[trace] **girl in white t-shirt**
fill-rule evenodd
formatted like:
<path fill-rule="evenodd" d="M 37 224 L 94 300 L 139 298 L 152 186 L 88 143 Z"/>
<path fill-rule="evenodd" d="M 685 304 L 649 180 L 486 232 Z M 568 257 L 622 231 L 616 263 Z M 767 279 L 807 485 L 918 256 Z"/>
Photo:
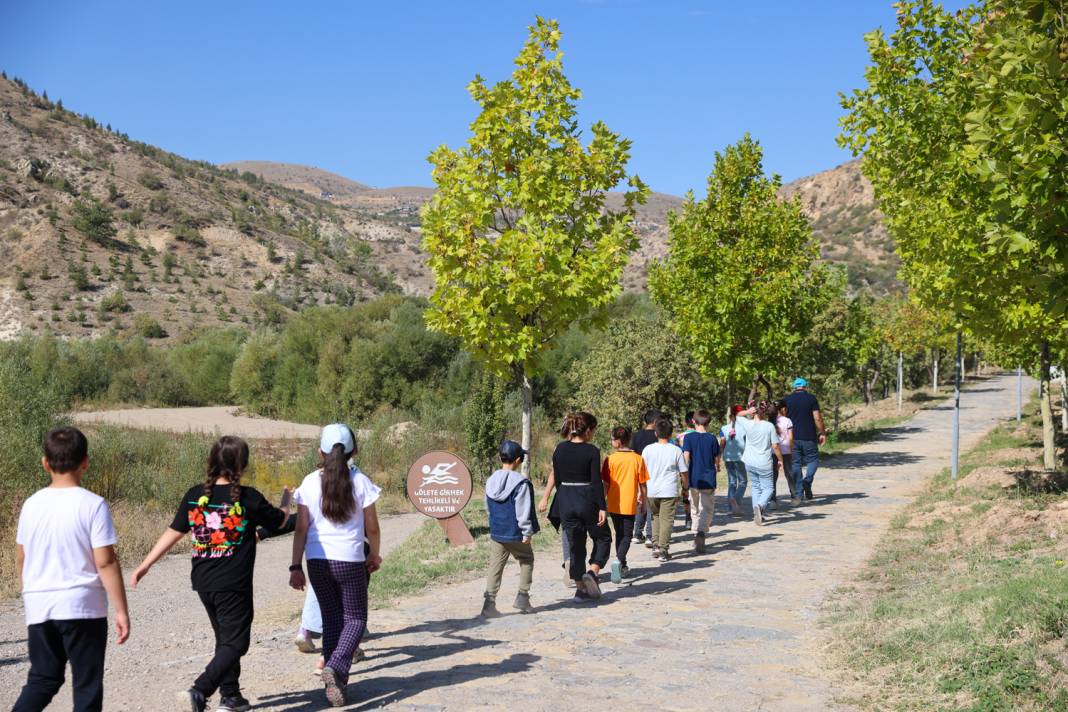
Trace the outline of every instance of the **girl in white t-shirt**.
<path fill-rule="evenodd" d="M 307 583 L 300 562 L 307 557 L 309 579 L 321 606 L 323 629 L 322 651 L 326 664 L 321 672 L 328 702 L 335 707 L 346 705 L 346 687 L 353 657 L 366 630 L 368 606 L 367 587 L 369 574 L 381 567 L 379 524 L 375 507 L 380 491 L 350 460 L 356 453 L 356 443 L 351 428 L 342 424 L 332 424 L 323 429 L 320 445 L 322 467 L 307 476 L 293 496 L 298 508 L 289 585 L 303 591 Z M 365 556 L 364 540 L 369 544 L 370 550 Z"/>

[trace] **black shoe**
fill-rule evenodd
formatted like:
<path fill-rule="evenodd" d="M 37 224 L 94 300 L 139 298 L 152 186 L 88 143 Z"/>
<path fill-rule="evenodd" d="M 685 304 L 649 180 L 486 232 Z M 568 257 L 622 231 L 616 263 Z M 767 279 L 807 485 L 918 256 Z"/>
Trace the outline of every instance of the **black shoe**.
<path fill-rule="evenodd" d="M 812 487 L 810 483 L 804 483 L 803 486 L 804 496 L 807 501 L 813 499 Z"/>
<path fill-rule="evenodd" d="M 191 712 L 205 712 L 207 705 L 205 696 L 200 692 L 194 688 L 191 688 L 178 694 L 178 700 L 183 703 L 183 706 Z"/>
<path fill-rule="evenodd" d="M 247 712 L 252 709 L 250 702 L 239 694 L 234 696 L 222 697 L 218 706 L 215 712 Z"/>
<path fill-rule="evenodd" d="M 495 600 L 487 597 L 484 602 L 480 615 L 484 618 L 497 618 L 501 615 L 495 605 Z"/>

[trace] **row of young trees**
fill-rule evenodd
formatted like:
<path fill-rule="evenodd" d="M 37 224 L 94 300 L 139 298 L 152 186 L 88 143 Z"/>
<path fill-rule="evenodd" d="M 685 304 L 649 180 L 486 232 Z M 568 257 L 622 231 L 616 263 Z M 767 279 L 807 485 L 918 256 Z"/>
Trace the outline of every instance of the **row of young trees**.
<path fill-rule="evenodd" d="M 648 287 L 661 316 L 611 324 L 585 359 L 574 364 L 577 402 L 628 423 L 636 420 L 636 409 L 656 404 L 677 410 L 701 398 L 705 403 L 738 400 L 754 375 L 761 372 L 780 385 L 801 371 L 830 384 L 856 383 L 867 399 L 887 370 L 888 358 L 930 359 L 936 383 L 938 364 L 952 334 L 948 311 L 930 303 L 847 294 L 844 274 L 822 262 L 800 202 L 779 199 L 780 178 L 765 174 L 760 144 L 748 136 L 716 155 L 703 200 L 690 193 L 680 211 L 669 216 L 670 255 L 651 270 Z M 620 276 L 637 243 L 633 223 L 635 208 L 646 199 L 647 187 L 626 169 L 631 144 L 600 123 L 594 124 L 590 141 L 583 145 L 574 107 L 580 93 L 563 74 L 558 24 L 538 18 L 509 79 L 490 86 L 479 76 L 468 88 L 481 110 L 465 148 L 440 147 L 430 156 L 438 191 L 423 213 L 424 241 L 437 282 L 426 319 L 430 327 L 454 336 L 498 377 L 520 383 L 523 395 L 523 444 L 530 444 L 534 384 L 544 375 L 559 338 L 579 319 L 614 301 L 620 289 Z M 622 211 L 606 209 L 605 192 L 627 183 Z M 585 319 L 590 327 L 602 327 L 596 318 Z"/>
<path fill-rule="evenodd" d="M 897 29 L 888 36 L 880 30 L 866 36 L 872 65 L 866 71 L 867 86 L 843 98 L 842 143 L 863 157 L 863 170 L 872 182 L 888 227 L 897 244 L 910 294 L 928 309 L 944 314 L 954 332 L 971 332 L 1011 363 L 1038 364 L 1044 436 L 1044 465 L 1055 468 L 1054 429 L 1050 401 L 1050 365 L 1068 361 L 1068 4 L 1060 0 L 986 0 L 951 13 L 931 0 L 910 0 L 898 4 Z"/>

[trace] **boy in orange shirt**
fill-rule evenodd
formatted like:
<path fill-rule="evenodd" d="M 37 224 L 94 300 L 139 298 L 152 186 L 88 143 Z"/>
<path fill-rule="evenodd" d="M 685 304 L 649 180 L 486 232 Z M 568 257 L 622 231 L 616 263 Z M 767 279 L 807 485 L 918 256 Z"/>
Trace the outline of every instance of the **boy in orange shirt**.
<path fill-rule="evenodd" d="M 646 486 L 649 476 L 643 457 L 629 448 L 631 430 L 624 426 L 618 426 L 612 430 L 612 444 L 615 451 L 603 460 L 602 471 L 608 513 L 611 519 L 615 537 L 615 552 L 621 568 L 621 576 L 628 576 L 627 555 L 631 543 L 636 515 L 640 507 L 646 506 Z"/>

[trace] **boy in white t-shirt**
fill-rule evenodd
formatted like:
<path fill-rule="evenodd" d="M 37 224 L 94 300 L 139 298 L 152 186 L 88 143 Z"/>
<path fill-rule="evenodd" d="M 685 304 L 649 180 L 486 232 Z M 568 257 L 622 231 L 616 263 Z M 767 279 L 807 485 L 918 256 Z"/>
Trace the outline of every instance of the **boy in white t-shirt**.
<path fill-rule="evenodd" d="M 129 633 L 128 609 L 120 566 L 114 551 L 116 537 L 110 512 L 104 499 L 79 486 L 88 467 L 88 445 L 85 436 L 75 428 L 54 429 L 45 437 L 43 467 L 51 475 L 51 485 L 32 495 L 23 505 L 18 522 L 16 558 L 22 579 L 22 592 L 28 630 L 28 650 L 31 667 L 25 684 L 12 712 L 39 712 L 47 707 L 62 686 L 67 662 L 71 665 L 74 710 L 82 711 L 102 710 L 104 664 L 107 639 L 107 614 L 109 597 L 115 609 L 115 623 L 118 645 L 125 642 Z"/>
<path fill-rule="evenodd" d="M 669 549 L 675 511 L 678 502 L 680 486 L 689 469 L 681 448 L 671 442 L 673 427 L 669 420 L 661 419 L 656 422 L 655 427 L 657 442 L 646 447 L 642 453 L 649 475 L 647 486 L 647 493 L 649 505 L 653 514 L 654 557 L 663 563 L 670 560 Z"/>

